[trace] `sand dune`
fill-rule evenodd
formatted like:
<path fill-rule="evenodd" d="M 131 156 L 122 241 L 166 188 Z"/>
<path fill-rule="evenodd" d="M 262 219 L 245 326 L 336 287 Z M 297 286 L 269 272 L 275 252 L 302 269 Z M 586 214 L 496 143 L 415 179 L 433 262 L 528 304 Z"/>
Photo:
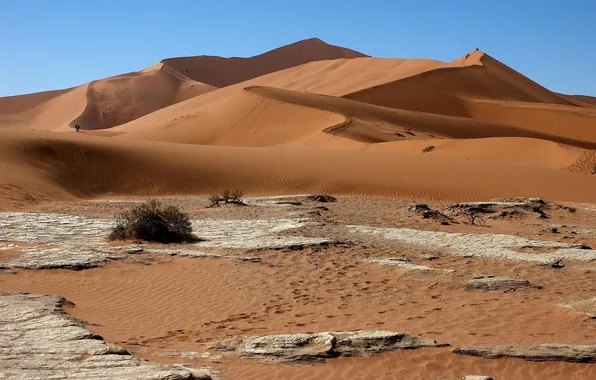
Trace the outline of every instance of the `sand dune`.
<path fill-rule="evenodd" d="M 25 189 L 27 197 L 42 198 L 123 194 L 173 194 L 208 193 L 224 187 L 242 187 L 247 191 L 266 194 L 323 190 L 337 193 L 444 199 L 478 199 L 498 196 L 527 195 L 579 200 L 593 199 L 593 178 L 580 173 L 589 173 L 593 158 L 586 149 L 596 149 L 596 109 L 572 97 L 555 94 L 485 54 L 477 51 L 449 63 L 430 60 L 375 59 L 313 39 L 286 46 L 256 57 L 222 59 L 196 57 L 166 60 L 142 71 L 96 81 L 69 90 L 0 99 L 0 104 L 12 109 L 0 115 L 0 126 L 37 130 L 70 131 L 75 122 L 81 124 L 85 133 L 61 135 L 3 131 L 3 172 L 8 173 L 4 196 L 23 201 L 14 189 Z M 13 173 L 21 166 L 29 174 L 26 181 Z M 422 155 L 421 149 L 432 144 L 436 150 Z M 561 168 L 577 168 L 578 173 L 562 172 Z M 511 182 L 512 172 L 524 181 Z M 563 188 L 561 183 L 577 185 Z"/>
<path fill-rule="evenodd" d="M 574 95 L 558 94 L 577 103 L 579 103 L 583 106 L 589 106 L 591 107 L 596 106 L 596 97 L 581 95 Z"/>
<path fill-rule="evenodd" d="M 2 130 L 2 186 L 6 189 L 26 188 L 31 181 L 41 184 L 46 183 L 48 187 L 37 187 L 33 197 L 71 198 L 107 195 L 208 194 L 228 187 L 240 187 L 250 194 L 280 194 L 323 191 L 331 193 L 431 199 L 487 199 L 502 196 L 539 196 L 555 200 L 595 201 L 596 177 L 587 175 L 545 168 L 442 157 L 438 159 L 431 154 L 427 155 L 331 150 L 314 150 L 283 147 L 269 148 L 204 146 L 117 140 L 81 134 L 64 134 L 24 132 Z M 21 172 L 20 168 L 26 169 L 27 177 L 14 174 Z M 9 178 L 4 176 L 5 171 L 13 173 Z"/>
<path fill-rule="evenodd" d="M 16 96 L 0 97 L 0 115 L 17 113 L 25 111 L 53 98 L 61 95 L 71 90 L 72 89 L 65 89 L 59 90 L 41 92 Z"/>
<path fill-rule="evenodd" d="M 4 105 L 12 111 L 0 116 L 0 126 L 52 131 L 68 131 L 78 122 L 84 130 L 104 129 L 130 121 L 159 109 L 209 91 L 214 87 L 175 75 L 161 66 L 150 70 L 127 74 L 95 81 L 72 89 L 41 94 L 23 95 L 17 99 L 0 98 L 0 105 Z"/>
<path fill-rule="evenodd" d="M 263 86 L 335 96 L 341 96 L 378 85 L 383 84 L 444 66 L 443 62 L 425 59 L 405 59 L 360 57 L 362 58 L 328 60 L 312 62 L 284 70 L 265 75 L 243 82 L 243 86 Z"/>
<path fill-rule="evenodd" d="M 504 124 L 489 123 L 471 119 L 395 109 L 336 97 L 265 87 L 250 87 L 243 89 L 238 85 L 214 91 L 168 108 L 163 109 L 127 124 L 112 129 L 120 134 L 116 138 L 189 143 L 207 145 L 268 146 L 287 144 L 309 147 L 312 142 L 320 147 L 325 145 L 321 141 L 330 142 L 334 148 L 362 148 L 362 144 L 353 144 L 350 140 L 365 144 L 412 139 L 506 137 L 526 137 L 543 139 L 585 148 L 596 148 L 596 142 L 592 142 L 590 133 L 579 136 L 586 140 L 569 138 Z M 322 134 L 330 134 L 341 137 L 343 141 L 336 139 L 332 142 Z"/>
<path fill-rule="evenodd" d="M 272 50 L 263 54 L 248 58 L 240 58 L 236 57 L 226 58 L 211 56 L 183 57 L 166 59 L 161 62 L 192 79 L 217 87 L 222 87 L 241 82 L 267 74 L 313 61 L 347 58 L 365 57 L 364 54 L 348 49 L 328 44 L 316 38 L 301 41 Z"/>
<path fill-rule="evenodd" d="M 593 108 L 582 107 L 582 103 L 570 98 L 553 93 L 489 56 L 480 52 L 473 52 L 468 59 L 455 61 L 443 67 L 399 80 L 346 95 L 346 98 L 388 107 L 453 116 L 465 117 L 492 123 L 505 124 L 545 133 L 596 142 L 596 131 L 593 127 L 596 122 L 596 114 Z"/>
<path fill-rule="evenodd" d="M 522 138 L 500 137 L 496 138 L 474 139 L 451 139 L 417 140 L 404 141 L 371 145 L 367 150 L 373 152 L 393 152 L 426 155 L 435 155 L 437 160 L 444 157 L 507 163 L 540 167 L 564 168 L 577 162 L 586 150 L 571 147 L 548 141 L 538 139 Z M 426 153 L 421 150 L 432 145 L 434 149 Z"/>

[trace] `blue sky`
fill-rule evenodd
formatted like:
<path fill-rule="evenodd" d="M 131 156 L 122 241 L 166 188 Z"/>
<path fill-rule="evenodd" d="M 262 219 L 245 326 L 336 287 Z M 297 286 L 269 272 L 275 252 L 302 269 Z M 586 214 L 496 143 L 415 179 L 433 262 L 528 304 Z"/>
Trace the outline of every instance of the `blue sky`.
<path fill-rule="evenodd" d="M 165 58 L 190 55 L 251 56 L 303 39 L 317 37 L 329 43 L 354 49 L 377 57 L 427 58 L 448 61 L 458 58 L 477 47 L 553 91 L 596 96 L 596 78 L 594 65 L 596 52 L 596 0 L 507 0 L 493 1 L 477 0 L 361 1 L 351 0 L 253 1 L 111 0 L 96 1 L 88 0 L 0 0 L 0 96 L 13 95 L 74 86 L 96 79 L 142 69 Z"/>

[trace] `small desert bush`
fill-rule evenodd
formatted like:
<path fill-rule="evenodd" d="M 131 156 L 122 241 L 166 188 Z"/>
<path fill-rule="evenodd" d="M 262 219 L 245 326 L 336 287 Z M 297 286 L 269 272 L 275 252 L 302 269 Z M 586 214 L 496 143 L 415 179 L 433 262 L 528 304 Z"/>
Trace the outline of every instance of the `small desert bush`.
<path fill-rule="evenodd" d="M 430 145 L 428 146 L 423 149 L 422 150 L 423 153 L 426 153 L 431 151 L 435 149 L 434 145 Z"/>
<path fill-rule="evenodd" d="M 242 199 L 245 193 L 241 190 L 225 190 L 218 194 L 214 194 L 209 197 L 211 207 L 215 207 L 220 206 L 221 203 L 228 204 L 246 205 Z"/>
<path fill-rule="evenodd" d="M 192 233 L 192 225 L 188 214 L 181 212 L 176 206 L 162 206 L 161 202 L 157 200 L 150 200 L 142 204 L 134 207 L 117 215 L 116 220 L 116 224 L 112 229 L 108 237 L 111 240 L 141 240 L 162 243 L 173 243 L 192 242 L 200 240 Z"/>

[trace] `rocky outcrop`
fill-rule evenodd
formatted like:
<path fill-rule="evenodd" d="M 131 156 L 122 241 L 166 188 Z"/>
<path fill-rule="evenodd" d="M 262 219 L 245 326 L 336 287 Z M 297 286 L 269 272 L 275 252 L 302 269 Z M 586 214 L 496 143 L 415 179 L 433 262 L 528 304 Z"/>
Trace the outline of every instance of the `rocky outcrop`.
<path fill-rule="evenodd" d="M 436 268 L 416 264 L 412 263 L 409 259 L 405 257 L 400 258 L 379 258 L 367 259 L 366 261 L 371 263 L 375 263 L 379 265 L 395 266 L 406 270 L 421 271 L 438 271 L 451 273 L 455 270 Z"/>
<path fill-rule="evenodd" d="M 195 369 L 178 366 L 170 366 L 153 363 L 133 357 L 122 347 L 107 343 L 99 336 L 91 333 L 61 310 L 61 305 L 70 303 L 62 297 L 25 294 L 0 294 L 0 378 L 21 379 L 147 379 L 155 380 L 216 379 L 220 376 L 215 370 L 208 368 Z"/>
<path fill-rule="evenodd" d="M 530 286 L 530 282 L 526 280 L 523 280 L 506 277 L 487 275 L 478 275 L 469 280 L 466 286 L 466 289 L 471 290 L 494 291 L 507 291 Z"/>
<path fill-rule="evenodd" d="M 477 356 L 490 359 L 495 359 L 508 357 L 540 362 L 547 361 L 560 361 L 578 363 L 596 363 L 596 345 L 579 345 L 557 344 L 543 344 L 535 346 L 519 346 L 507 345 L 479 347 L 458 347 L 452 351 L 457 354 Z"/>
<path fill-rule="evenodd" d="M 447 346 L 431 339 L 421 338 L 404 333 L 384 331 L 356 331 L 352 332 L 324 332 L 316 334 L 298 334 L 242 337 L 238 336 L 213 344 L 210 349 L 231 352 L 242 357 L 282 362 L 305 361 L 317 361 L 340 356 L 362 356 L 385 351 L 400 349 L 412 349 L 424 347 L 438 347 Z"/>

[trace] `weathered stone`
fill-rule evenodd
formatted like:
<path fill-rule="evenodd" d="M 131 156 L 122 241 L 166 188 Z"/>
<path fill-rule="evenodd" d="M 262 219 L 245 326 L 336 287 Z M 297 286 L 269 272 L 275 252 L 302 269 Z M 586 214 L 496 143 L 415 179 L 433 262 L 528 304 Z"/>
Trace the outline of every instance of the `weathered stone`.
<path fill-rule="evenodd" d="M 315 195 L 310 195 L 306 198 L 309 200 L 314 201 L 327 203 L 328 202 L 335 202 L 338 200 L 334 197 L 329 195 L 321 194 L 313 194 Z"/>
<path fill-rule="evenodd" d="M 417 203 L 412 203 L 407 206 L 407 210 L 408 212 L 417 213 L 421 213 L 426 211 L 430 211 L 431 209 L 427 204 Z"/>
<path fill-rule="evenodd" d="M 0 294 L 0 378 L 21 379 L 135 379 L 169 380 L 188 379 L 214 379 L 219 377 L 217 372 L 209 368 L 195 369 L 157 364 L 132 357 L 124 348 L 104 342 L 101 337 L 91 333 L 61 310 L 61 306 L 69 303 L 62 297 L 25 294 Z"/>
<path fill-rule="evenodd" d="M 596 252 L 581 244 L 574 244 L 546 241 L 529 240 L 518 236 L 499 234 L 480 234 L 452 233 L 437 231 L 431 231 L 402 228 L 388 228 L 351 225 L 348 228 L 354 232 L 374 235 L 385 239 L 392 240 L 402 243 L 416 245 L 463 257 L 496 258 L 510 260 L 534 262 L 543 264 L 562 259 L 590 261 L 596 259 Z M 552 248 L 555 252 L 534 254 L 519 251 L 524 247 L 543 248 Z"/>
<path fill-rule="evenodd" d="M 477 356 L 490 359 L 496 359 L 505 357 L 518 358 L 530 361 L 559 361 L 579 363 L 596 363 L 596 345 L 579 345 L 557 344 L 543 344 L 535 346 L 519 346 L 507 345 L 479 347 L 462 347 L 456 348 L 452 351 L 457 354 Z"/>
<path fill-rule="evenodd" d="M 470 279 L 465 287 L 469 290 L 496 291 L 501 291 L 514 290 L 518 288 L 526 287 L 530 286 L 530 282 L 526 280 L 522 280 L 506 277 L 487 275 L 480 275 Z"/>
<path fill-rule="evenodd" d="M 380 352 L 398 349 L 410 349 L 424 347 L 436 347 L 447 346 L 431 339 L 419 338 L 405 333 L 382 331 L 355 331 L 353 332 L 324 332 L 316 334 L 298 334 L 242 337 L 236 336 L 214 344 L 210 348 L 215 350 L 231 352 L 243 357 L 277 361 L 315 361 L 340 356 L 362 356 Z"/>
<path fill-rule="evenodd" d="M 568 308 L 574 311 L 579 313 L 584 314 L 591 318 L 596 318 L 596 297 L 587 299 L 574 301 L 561 304 L 561 306 Z"/>
<path fill-rule="evenodd" d="M 0 263 L 0 269 L 15 268 L 46 269 L 56 268 L 83 269 L 102 266 L 113 260 L 125 259 L 127 255 L 144 253 L 174 255 L 192 257 L 224 258 L 229 260 L 259 262 L 258 257 L 226 256 L 198 251 L 205 248 L 273 249 L 303 245 L 329 244 L 331 239 L 294 236 L 282 236 L 277 233 L 302 227 L 310 223 L 305 219 L 233 220 L 205 220 L 193 221 L 193 228 L 197 235 L 206 240 L 195 244 L 187 244 L 170 248 L 155 248 L 150 245 L 139 247 L 134 245 L 117 247 L 108 244 L 105 240 L 113 221 L 87 218 L 63 214 L 21 213 L 0 213 L 0 242 L 0 249 L 5 250 L 21 251 L 21 255 Z M 21 248 L 18 243 L 28 243 Z"/>
<path fill-rule="evenodd" d="M 477 375 L 467 375 L 461 380 L 494 380 L 493 378 L 489 376 Z"/>
<path fill-rule="evenodd" d="M 454 270 L 435 268 L 430 267 L 416 264 L 412 263 L 408 258 L 377 258 L 373 259 L 367 259 L 366 261 L 377 264 L 382 265 L 395 266 L 406 270 L 425 271 L 433 271 L 454 272 Z"/>

